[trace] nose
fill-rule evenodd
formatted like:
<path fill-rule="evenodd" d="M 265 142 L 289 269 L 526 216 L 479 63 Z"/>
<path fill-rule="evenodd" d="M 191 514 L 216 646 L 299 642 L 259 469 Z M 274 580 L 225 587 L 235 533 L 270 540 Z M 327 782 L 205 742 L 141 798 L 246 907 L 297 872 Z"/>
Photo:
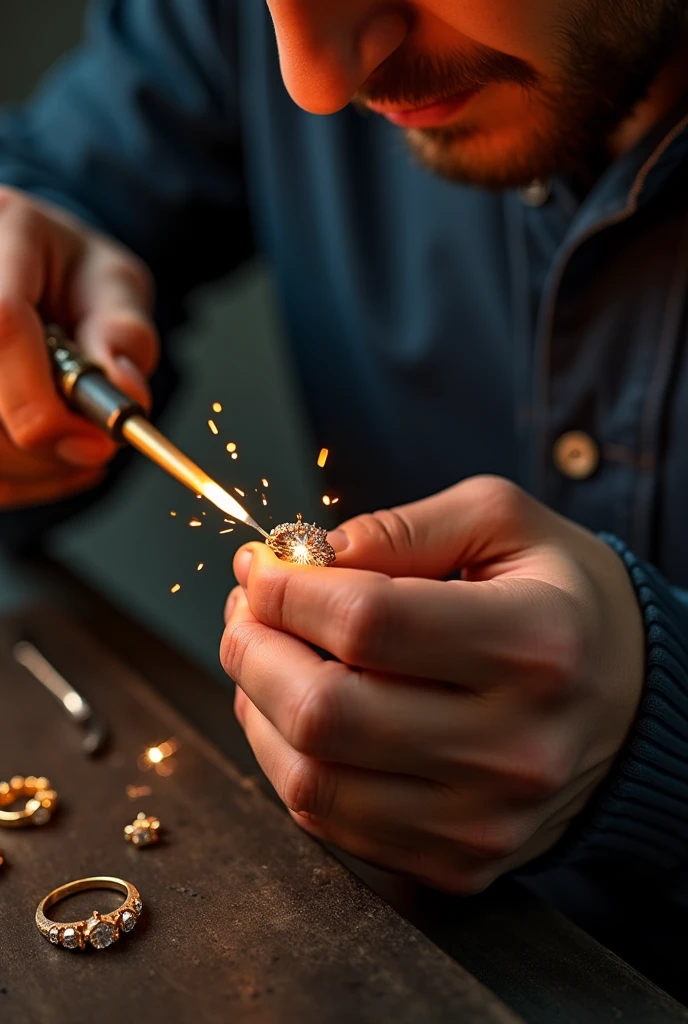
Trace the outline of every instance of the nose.
<path fill-rule="evenodd" d="M 331 114 L 346 106 L 366 80 L 403 42 L 409 31 L 409 20 L 401 5 L 357 0 L 267 0 L 276 32 L 282 74 L 286 87 L 292 98 L 302 108 L 314 114 Z"/>

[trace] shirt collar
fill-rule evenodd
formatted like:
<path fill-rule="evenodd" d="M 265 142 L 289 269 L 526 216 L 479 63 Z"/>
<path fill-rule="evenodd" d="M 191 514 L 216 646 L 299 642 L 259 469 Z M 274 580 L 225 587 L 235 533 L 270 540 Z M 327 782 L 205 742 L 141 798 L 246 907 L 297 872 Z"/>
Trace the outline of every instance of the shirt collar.
<path fill-rule="evenodd" d="M 572 225 L 574 234 L 578 237 L 604 222 L 620 221 L 633 214 L 659 193 L 676 168 L 688 155 L 688 94 L 672 110 L 668 115 L 651 128 L 627 154 L 612 163 L 598 180 L 579 208 Z"/>

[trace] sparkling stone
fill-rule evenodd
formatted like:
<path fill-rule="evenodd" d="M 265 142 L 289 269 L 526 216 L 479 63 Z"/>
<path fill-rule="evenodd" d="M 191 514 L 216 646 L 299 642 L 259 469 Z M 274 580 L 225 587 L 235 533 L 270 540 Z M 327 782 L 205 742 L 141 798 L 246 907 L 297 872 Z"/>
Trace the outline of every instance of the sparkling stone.
<path fill-rule="evenodd" d="M 63 937 L 63 947 L 70 949 L 75 949 L 79 947 L 79 936 L 74 928 L 69 927 L 64 930 Z"/>
<path fill-rule="evenodd" d="M 134 911 L 138 915 L 140 914 L 143 908 L 143 905 L 140 899 L 136 898 L 133 902 Z"/>
<path fill-rule="evenodd" d="M 152 840 L 152 835 L 150 829 L 141 829 L 132 836 L 132 842 L 136 845 L 145 846 L 150 844 Z"/>
<path fill-rule="evenodd" d="M 111 923 L 92 918 L 88 924 L 88 938 L 92 946 L 97 949 L 103 949 L 112 945 L 115 940 L 115 929 Z"/>
<path fill-rule="evenodd" d="M 121 922 L 121 927 L 124 932 L 128 933 L 133 929 L 136 923 L 136 915 L 127 909 L 122 915 Z"/>
<path fill-rule="evenodd" d="M 39 807 L 33 814 L 31 819 L 34 824 L 40 826 L 46 824 L 51 818 L 50 810 L 44 807 Z"/>
<path fill-rule="evenodd" d="M 55 944 L 59 944 L 60 939 L 59 934 L 59 928 L 55 926 L 50 929 L 49 934 L 49 939 L 51 943 Z"/>

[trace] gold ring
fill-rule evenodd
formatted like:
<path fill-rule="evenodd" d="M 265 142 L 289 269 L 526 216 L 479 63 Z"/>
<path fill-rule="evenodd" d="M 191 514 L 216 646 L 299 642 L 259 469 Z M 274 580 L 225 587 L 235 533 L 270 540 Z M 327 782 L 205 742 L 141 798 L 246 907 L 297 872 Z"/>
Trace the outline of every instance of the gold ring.
<path fill-rule="evenodd" d="M 89 943 L 94 949 L 105 949 L 117 941 L 121 935 L 132 931 L 142 910 L 143 906 L 138 890 L 128 882 L 115 877 L 99 876 L 74 881 L 57 888 L 47 895 L 38 905 L 35 916 L 36 924 L 42 935 L 52 943 L 66 948 L 84 950 Z M 46 917 L 45 911 L 70 895 L 83 891 L 102 889 L 112 890 L 123 893 L 126 899 L 114 912 L 104 914 L 94 911 L 89 918 L 77 922 L 57 923 Z"/>
<path fill-rule="evenodd" d="M 0 827 L 12 828 L 33 825 L 39 826 L 48 823 L 57 806 L 57 794 L 51 787 L 50 781 L 46 777 L 22 776 L 15 776 L 8 782 L 0 782 Z M 9 811 L 2 809 L 22 798 L 27 798 L 26 806 L 21 810 Z"/>

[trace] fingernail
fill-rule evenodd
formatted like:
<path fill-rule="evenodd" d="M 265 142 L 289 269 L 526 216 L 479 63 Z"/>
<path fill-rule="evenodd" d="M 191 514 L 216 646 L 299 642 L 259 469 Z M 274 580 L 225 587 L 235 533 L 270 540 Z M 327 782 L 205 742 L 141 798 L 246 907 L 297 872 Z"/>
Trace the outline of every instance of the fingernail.
<path fill-rule="evenodd" d="M 95 438 L 77 437 L 62 439 L 57 445 L 55 451 L 57 456 L 64 461 L 76 466 L 90 468 L 99 466 L 108 461 L 111 453 L 110 447 L 107 441 Z"/>
<path fill-rule="evenodd" d="M 337 553 L 342 552 L 348 548 L 349 544 L 349 538 L 346 532 L 340 529 L 336 529 L 328 534 L 328 541 L 335 551 Z"/>
<path fill-rule="evenodd" d="M 145 387 L 146 381 L 144 376 L 136 364 L 128 357 L 122 355 L 115 357 L 115 363 L 121 371 Z"/>
<path fill-rule="evenodd" d="M 248 582 L 249 573 L 254 555 L 250 549 L 246 549 L 238 552 L 234 561 L 234 567 L 235 575 L 239 583 L 242 587 L 246 587 Z"/>
<path fill-rule="evenodd" d="M 116 357 L 114 361 L 119 371 L 127 377 L 136 390 L 136 395 L 142 402 L 147 409 L 150 404 L 148 383 L 144 375 L 135 363 L 127 356 L 121 355 Z"/>

